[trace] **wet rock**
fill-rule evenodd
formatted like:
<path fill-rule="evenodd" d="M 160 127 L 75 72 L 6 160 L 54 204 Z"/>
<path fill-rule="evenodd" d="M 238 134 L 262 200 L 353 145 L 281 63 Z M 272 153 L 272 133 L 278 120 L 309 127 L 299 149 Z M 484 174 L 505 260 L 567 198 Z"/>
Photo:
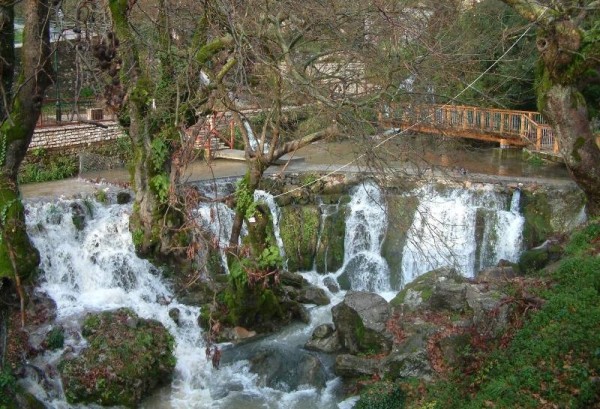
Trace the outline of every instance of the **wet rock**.
<path fill-rule="evenodd" d="M 494 281 L 500 279 L 506 279 L 513 278 L 517 275 L 515 270 L 512 265 L 500 265 L 500 262 L 498 266 L 485 268 L 478 273 L 477 278 L 480 281 Z"/>
<path fill-rule="evenodd" d="M 301 350 L 288 350 L 285 348 L 277 348 L 275 349 L 265 350 L 250 359 L 251 367 L 251 371 L 257 373 L 263 385 L 272 388 L 287 391 L 296 390 L 303 385 L 320 388 L 324 387 L 326 382 L 326 373 L 318 358 Z"/>
<path fill-rule="evenodd" d="M 257 375 L 259 385 L 285 391 L 297 390 L 303 385 L 319 388 L 325 387 L 327 377 L 325 369 L 318 358 L 314 354 L 299 348 L 280 343 L 259 343 L 255 342 L 223 350 L 220 363 L 224 365 L 241 360 L 246 360 L 250 362 L 250 370 Z"/>
<path fill-rule="evenodd" d="M 444 277 L 439 279 L 433 287 L 429 303 L 432 309 L 437 310 L 462 311 L 467 306 L 466 301 L 467 284 L 458 282 L 453 278 L 446 278 Z"/>
<path fill-rule="evenodd" d="M 305 349 L 328 353 L 333 353 L 339 351 L 341 348 L 341 344 L 339 343 L 338 334 L 335 330 L 333 324 L 322 324 L 314 329 L 310 340 L 305 345 Z"/>
<path fill-rule="evenodd" d="M 121 191 L 117 193 L 117 203 L 121 205 L 124 204 L 130 203 L 132 199 L 130 192 L 126 191 Z"/>
<path fill-rule="evenodd" d="M 180 310 L 177 308 L 171 308 L 168 313 L 170 318 L 178 325 L 180 324 Z"/>
<path fill-rule="evenodd" d="M 435 287 L 444 282 L 462 283 L 464 280 L 454 268 L 447 267 L 443 267 L 426 273 L 416 278 L 411 282 L 406 285 L 390 303 L 393 306 L 405 310 L 413 311 L 418 309 L 429 308 Z M 444 305 L 450 303 L 440 298 L 445 291 L 452 293 L 454 289 L 460 297 L 461 287 L 453 288 L 449 286 L 442 284 L 438 291 L 435 301 L 442 309 Z M 453 301 L 451 304 L 456 305 Z"/>
<path fill-rule="evenodd" d="M 70 204 L 71 209 L 72 221 L 76 229 L 80 231 L 84 229 L 86 225 L 86 211 L 82 204 L 78 202 L 74 202 Z"/>
<path fill-rule="evenodd" d="M 327 305 L 330 303 L 330 299 L 324 289 L 314 286 L 307 286 L 299 291 L 297 300 L 302 303 L 310 304 L 323 305 Z"/>
<path fill-rule="evenodd" d="M 383 297 L 373 293 L 349 291 L 346 295 L 344 301 L 333 307 L 332 313 L 334 325 L 338 332 L 340 342 L 345 349 L 354 354 L 361 352 L 374 354 L 389 351 L 391 347 L 391 338 L 386 332 L 386 323 L 391 313 L 390 307 Z"/>
<path fill-rule="evenodd" d="M 378 375 L 380 370 L 379 367 L 379 360 L 347 354 L 339 354 L 336 358 L 334 369 L 336 375 L 347 378 L 354 378 L 366 376 L 370 377 L 374 375 Z"/>
<path fill-rule="evenodd" d="M 170 382 L 175 365 L 175 359 L 173 354 L 174 339 L 158 321 L 141 319 L 128 309 L 119 310 L 87 315 L 81 332 L 88 342 L 88 347 L 76 356 L 69 355 L 60 362 L 58 366 L 67 400 L 70 404 L 96 404 L 108 406 L 119 406 L 136 407 L 144 397 L 149 396 L 155 388 L 162 384 Z"/>
<path fill-rule="evenodd" d="M 308 283 L 301 274 L 286 271 L 282 271 L 280 274 L 280 282 L 285 285 L 297 288 L 301 288 Z"/>
<path fill-rule="evenodd" d="M 331 277 L 326 277 L 323 281 L 323 283 L 331 293 L 335 294 L 339 292 L 341 290 L 340 289 L 335 279 Z"/>
<path fill-rule="evenodd" d="M 336 271 L 343 266 L 344 258 L 344 241 L 346 225 L 346 213 L 347 207 L 344 205 L 331 205 L 322 207 L 322 209 L 326 215 L 323 221 L 323 226 L 321 229 L 321 235 L 316 253 L 315 264 L 317 272 L 323 274 Z"/>

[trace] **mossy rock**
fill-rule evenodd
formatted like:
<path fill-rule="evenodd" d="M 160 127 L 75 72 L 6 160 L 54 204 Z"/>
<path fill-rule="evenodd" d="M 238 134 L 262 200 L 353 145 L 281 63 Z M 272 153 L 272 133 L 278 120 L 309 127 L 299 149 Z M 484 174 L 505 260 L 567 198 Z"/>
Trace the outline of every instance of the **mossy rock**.
<path fill-rule="evenodd" d="M 407 306 L 412 309 L 419 307 L 423 303 L 427 303 L 430 299 L 433 293 L 434 287 L 436 283 L 441 277 L 453 279 L 460 283 L 466 280 L 453 268 L 443 267 L 438 269 L 430 271 L 418 277 L 411 282 L 405 285 L 404 288 L 389 302 L 393 307 L 397 307 L 403 305 Z"/>
<path fill-rule="evenodd" d="M 388 263 L 390 274 L 390 284 L 393 289 L 399 289 L 402 285 L 402 257 L 407 238 L 408 232 L 413 222 L 414 216 L 419 203 L 418 198 L 413 196 L 403 196 L 393 195 L 387 197 L 388 213 L 388 226 L 386 235 L 382 247 L 382 255 Z"/>
<path fill-rule="evenodd" d="M 537 248 L 529 250 L 523 252 L 520 257 L 517 265 L 520 273 L 525 274 L 529 272 L 533 272 L 541 269 L 547 265 L 550 261 L 550 254 L 546 248 Z"/>
<path fill-rule="evenodd" d="M 523 236 L 526 247 L 531 247 L 536 246 L 542 243 L 552 234 L 553 230 L 551 224 L 552 210 L 549 202 L 549 198 L 547 193 L 543 191 L 536 191 L 534 192 L 524 192 L 521 202 L 521 210 L 525 220 L 523 228 Z"/>
<path fill-rule="evenodd" d="M 148 396 L 159 385 L 170 382 L 176 362 L 173 354 L 174 339 L 159 322 L 139 318 L 133 311 L 126 309 L 87 315 L 81 332 L 88 342 L 88 346 L 80 355 L 62 360 L 58 367 L 67 401 L 72 404 L 98 404 L 108 406 L 116 406 L 137 407 L 143 398 Z"/>
<path fill-rule="evenodd" d="M 288 261 L 287 267 L 289 271 L 306 271 L 312 269 L 316 252 L 319 231 L 320 219 L 320 213 L 318 207 L 313 205 L 299 206 L 290 205 L 281 209 L 280 230 L 286 256 Z"/>
<path fill-rule="evenodd" d="M 347 207 L 339 205 L 336 210 L 326 216 L 323 222 L 321 237 L 316 253 L 316 271 L 322 274 L 334 272 L 340 269 L 344 262 L 344 241 L 346 226 L 346 213 Z"/>

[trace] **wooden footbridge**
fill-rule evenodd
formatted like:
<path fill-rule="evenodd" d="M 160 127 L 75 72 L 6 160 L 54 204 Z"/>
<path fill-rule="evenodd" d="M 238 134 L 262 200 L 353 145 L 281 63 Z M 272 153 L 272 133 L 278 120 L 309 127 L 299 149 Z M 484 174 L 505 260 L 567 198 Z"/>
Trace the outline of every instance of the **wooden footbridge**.
<path fill-rule="evenodd" d="M 554 155 L 558 155 L 559 151 L 558 139 L 554 137 L 553 130 L 540 113 L 536 112 L 507 110 L 467 106 L 445 105 L 422 105 L 411 107 L 395 107 L 386 115 L 380 115 L 380 121 L 384 126 L 424 133 L 453 137 L 467 138 L 500 143 L 500 147 L 524 147 L 537 152 Z"/>

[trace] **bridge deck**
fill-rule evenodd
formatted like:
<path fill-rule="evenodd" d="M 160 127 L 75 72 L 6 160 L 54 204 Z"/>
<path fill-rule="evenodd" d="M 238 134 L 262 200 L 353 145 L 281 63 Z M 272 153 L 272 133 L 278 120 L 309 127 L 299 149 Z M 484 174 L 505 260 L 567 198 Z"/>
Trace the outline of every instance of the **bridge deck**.
<path fill-rule="evenodd" d="M 503 110 L 466 106 L 442 105 L 423 105 L 412 107 L 393 107 L 392 112 L 385 117 L 381 116 L 381 121 L 384 125 L 418 132 L 496 142 L 504 146 L 527 147 L 532 151 L 543 152 L 547 154 L 558 155 L 559 151 L 558 141 L 554 136 L 552 128 L 548 125 L 540 113 L 536 112 Z"/>

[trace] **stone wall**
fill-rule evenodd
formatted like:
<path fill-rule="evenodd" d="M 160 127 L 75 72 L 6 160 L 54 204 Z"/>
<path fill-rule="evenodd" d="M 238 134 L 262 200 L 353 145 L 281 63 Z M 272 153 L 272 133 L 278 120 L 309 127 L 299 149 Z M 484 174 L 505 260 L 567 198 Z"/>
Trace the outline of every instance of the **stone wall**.
<path fill-rule="evenodd" d="M 105 142 L 116 139 L 124 135 L 122 130 L 116 122 L 104 122 L 101 124 L 107 128 L 91 124 L 78 123 L 61 126 L 38 128 L 35 130 L 33 138 L 29 148 L 30 151 L 37 148 L 42 148 L 50 150 L 55 149 L 66 148 L 70 149 L 84 147 Z"/>

